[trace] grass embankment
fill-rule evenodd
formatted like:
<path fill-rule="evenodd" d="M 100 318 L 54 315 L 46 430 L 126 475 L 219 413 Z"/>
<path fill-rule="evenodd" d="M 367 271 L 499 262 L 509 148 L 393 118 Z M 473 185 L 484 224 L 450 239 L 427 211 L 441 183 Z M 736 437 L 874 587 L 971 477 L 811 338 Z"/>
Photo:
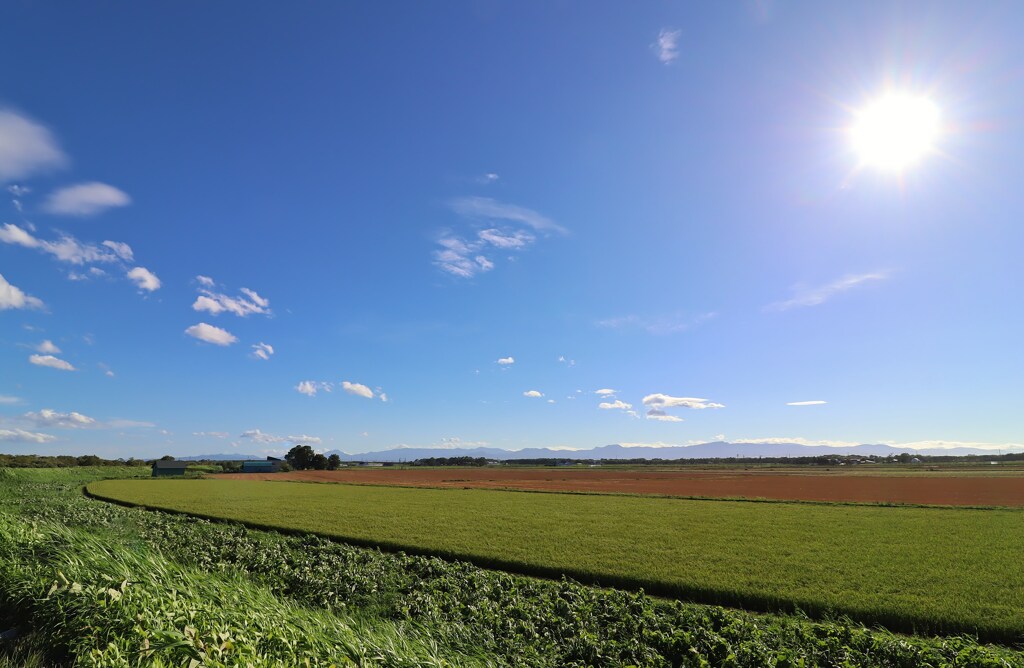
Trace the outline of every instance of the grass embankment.
<path fill-rule="evenodd" d="M 542 494 L 477 490 L 449 490 L 215 480 L 107 481 L 89 484 L 90 493 L 118 501 L 428 553 L 457 557 L 528 573 L 569 576 L 607 585 L 623 585 L 691 600 L 772 610 L 800 609 L 813 615 L 840 614 L 896 630 L 944 633 L 970 632 L 991 640 L 1018 642 L 1024 633 L 1024 511 L 727 502 L 615 496 Z"/>

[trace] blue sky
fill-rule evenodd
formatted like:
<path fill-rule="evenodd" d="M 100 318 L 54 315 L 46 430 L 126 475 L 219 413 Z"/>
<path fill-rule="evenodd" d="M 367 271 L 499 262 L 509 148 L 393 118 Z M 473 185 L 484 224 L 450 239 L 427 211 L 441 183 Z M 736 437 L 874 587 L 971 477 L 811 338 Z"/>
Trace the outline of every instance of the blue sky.
<path fill-rule="evenodd" d="M 460 3 L 142 3 L 10 3 L 0 32 L 0 160 L 0 451 L 138 456 L 281 452 L 297 441 L 358 453 L 405 445 L 586 448 L 606 444 L 682 444 L 722 439 L 1022 448 L 1024 287 L 1021 171 L 1024 164 L 1024 15 L 1018 3 L 516 3 L 483 0 Z M 940 111 L 941 127 L 924 157 L 899 171 L 874 168 L 852 147 L 851 129 L 876 100 L 895 93 L 929 100 Z"/>

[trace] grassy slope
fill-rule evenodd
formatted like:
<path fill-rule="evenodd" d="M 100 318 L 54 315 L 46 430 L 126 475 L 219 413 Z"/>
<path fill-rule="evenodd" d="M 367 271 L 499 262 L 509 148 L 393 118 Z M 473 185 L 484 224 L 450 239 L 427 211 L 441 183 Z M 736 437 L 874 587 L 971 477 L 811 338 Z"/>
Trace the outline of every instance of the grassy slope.
<path fill-rule="evenodd" d="M 768 608 L 799 607 L 810 612 L 836 611 L 863 621 L 905 630 L 968 631 L 994 638 L 1018 639 L 1024 632 L 1024 568 L 1024 512 L 701 501 L 627 497 L 516 493 L 475 490 L 433 490 L 212 480 L 102 481 L 88 486 L 92 493 L 122 501 L 467 558 L 535 572 L 562 572 L 607 584 L 626 584 L 705 601 Z"/>

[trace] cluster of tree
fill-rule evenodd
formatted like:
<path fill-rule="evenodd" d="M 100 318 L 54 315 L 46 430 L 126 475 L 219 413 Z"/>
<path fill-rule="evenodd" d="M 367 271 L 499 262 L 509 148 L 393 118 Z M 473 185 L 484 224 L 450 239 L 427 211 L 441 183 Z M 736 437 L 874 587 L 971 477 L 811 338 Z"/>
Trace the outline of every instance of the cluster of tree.
<path fill-rule="evenodd" d="M 320 453 L 316 453 L 309 445 L 295 445 L 285 456 L 285 461 L 295 470 L 337 470 L 341 465 L 341 460 L 338 454 L 333 454 L 328 457 Z"/>
<path fill-rule="evenodd" d="M 149 462 L 136 458 L 114 460 L 104 459 L 94 455 L 73 456 L 67 455 L 52 456 L 0 454 L 0 467 L 17 468 L 59 468 L 85 466 L 147 466 Z"/>
<path fill-rule="evenodd" d="M 477 457 L 462 456 L 458 457 L 432 457 L 414 460 L 409 464 L 413 466 L 436 466 L 440 467 L 463 466 L 475 466 L 479 467 L 487 465 L 488 461 L 485 457 Z"/>

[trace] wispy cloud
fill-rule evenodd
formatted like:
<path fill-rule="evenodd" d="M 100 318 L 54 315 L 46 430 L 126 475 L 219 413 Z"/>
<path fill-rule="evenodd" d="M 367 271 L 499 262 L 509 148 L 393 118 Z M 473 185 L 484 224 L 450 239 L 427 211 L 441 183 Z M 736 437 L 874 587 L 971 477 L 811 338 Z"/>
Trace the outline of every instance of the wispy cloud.
<path fill-rule="evenodd" d="M 765 311 L 784 311 L 799 307 L 804 307 L 820 305 L 837 295 L 864 284 L 880 282 L 889 278 L 891 271 L 877 271 L 860 274 L 849 274 L 825 285 L 814 287 L 798 286 L 794 289 L 795 295 L 790 299 L 770 304 L 765 307 Z"/>
<path fill-rule="evenodd" d="M 29 357 L 29 362 L 35 365 L 47 367 L 65 371 L 76 371 L 77 369 L 70 363 L 64 360 L 51 355 L 40 355 L 34 354 Z"/>
<path fill-rule="evenodd" d="M 193 432 L 192 436 L 205 437 L 209 437 L 221 439 L 226 439 L 231 435 L 227 432 L 215 431 L 208 431 L 206 432 Z"/>
<path fill-rule="evenodd" d="M 18 404 L 22 401 L 19 397 L 7 395 L 0 395 L 0 405 Z"/>
<path fill-rule="evenodd" d="M 476 180 L 478 184 L 485 185 L 489 185 L 494 183 L 498 181 L 501 177 L 496 173 L 491 172 L 480 175 Z"/>
<path fill-rule="evenodd" d="M 812 400 L 808 401 L 787 402 L 786 405 L 789 406 L 805 406 L 822 405 L 827 404 L 827 401 L 821 400 Z"/>
<path fill-rule="evenodd" d="M 131 202 L 131 198 L 124 192 L 113 186 L 98 182 L 88 182 L 65 187 L 52 193 L 43 206 L 44 210 L 52 214 L 76 216 L 92 216 L 108 209 L 128 206 Z"/>
<path fill-rule="evenodd" d="M 676 29 L 666 28 L 662 28 L 659 32 L 657 39 L 651 46 L 656 53 L 659 60 L 666 65 L 670 64 L 679 57 L 678 42 L 681 35 L 681 31 Z"/>
<path fill-rule="evenodd" d="M 675 408 L 677 407 L 691 409 L 712 409 L 725 408 L 722 404 L 711 402 L 708 399 L 687 397 L 675 397 L 659 393 L 646 395 L 642 401 L 643 405 L 661 408 Z"/>
<path fill-rule="evenodd" d="M 651 407 L 646 413 L 646 419 L 667 422 L 683 422 L 684 419 L 667 413 L 662 409 Z"/>
<path fill-rule="evenodd" d="M 686 316 L 678 314 L 649 317 L 632 314 L 604 319 L 596 322 L 596 326 L 608 329 L 640 329 L 655 335 L 665 335 L 688 331 L 716 317 L 717 312 L 707 312 L 692 316 Z"/>
<path fill-rule="evenodd" d="M 184 333 L 195 338 L 210 343 L 221 346 L 227 346 L 234 343 L 238 340 L 234 335 L 223 329 L 201 322 L 186 329 Z"/>
<path fill-rule="evenodd" d="M 0 109 L 0 183 L 21 179 L 62 167 L 68 163 L 68 159 L 59 146 L 54 136 L 46 127 L 27 117 L 10 110 Z"/>
<path fill-rule="evenodd" d="M 28 443 L 43 444 L 55 441 L 56 437 L 49 434 L 28 431 L 21 429 L 0 429 L 0 442 L 19 443 Z"/>
<path fill-rule="evenodd" d="M 212 288 L 214 284 L 213 280 L 205 276 L 196 276 L 200 286 L 198 290 L 200 294 L 192 305 L 193 310 L 209 312 L 210 314 L 215 315 L 226 312 L 242 317 L 246 317 L 253 314 L 271 315 L 268 300 L 249 288 L 240 288 L 241 295 L 233 297 L 220 292 L 215 292 Z"/>
<path fill-rule="evenodd" d="M 537 390 L 529 390 L 523 392 L 523 396 L 529 398 L 540 398 L 544 396 L 544 394 Z"/>
<path fill-rule="evenodd" d="M 595 391 L 594 393 L 600 396 L 605 397 L 610 397 L 615 395 L 618 391 L 614 389 L 608 388 L 603 388 Z"/>
<path fill-rule="evenodd" d="M 269 344 L 262 342 L 252 345 L 252 356 L 255 358 L 265 360 L 269 360 L 274 353 L 274 348 Z"/>
<path fill-rule="evenodd" d="M 433 252 L 434 264 L 447 273 L 460 278 L 469 278 L 491 270 L 496 266 L 492 254 L 502 251 L 507 253 L 521 251 L 536 242 L 536 232 L 567 234 L 566 229 L 543 215 L 533 210 L 483 197 L 462 197 L 449 202 L 451 209 L 474 224 L 485 223 L 486 227 L 475 232 L 475 236 L 449 231 L 440 235 L 437 242 L 440 248 Z"/>
<path fill-rule="evenodd" d="M 0 310 L 17 309 L 40 309 L 44 308 L 44 303 L 39 299 L 26 293 L 6 280 L 2 274 L 0 274 Z"/>
<path fill-rule="evenodd" d="M 304 380 L 306 381 L 300 381 L 295 387 L 296 391 L 307 396 L 312 397 L 316 396 L 319 391 L 330 392 L 333 390 L 333 383 L 322 381 Z"/>
<path fill-rule="evenodd" d="M 322 442 L 321 438 L 316 436 L 302 435 L 296 435 L 280 436 L 264 432 L 257 428 L 244 431 L 238 437 L 248 439 L 258 443 L 295 443 L 318 444 Z"/>
<path fill-rule="evenodd" d="M 462 216 L 469 218 L 504 221 L 524 224 L 538 231 L 567 234 L 568 230 L 542 214 L 529 208 L 497 201 L 491 198 L 471 196 L 453 199 L 450 203 L 452 210 Z"/>
<path fill-rule="evenodd" d="M 14 224 L 8 223 L 0 227 L 0 242 L 34 249 L 51 255 L 61 261 L 76 265 L 99 263 L 112 263 L 129 262 L 133 260 L 132 248 L 126 243 L 106 240 L 100 244 L 79 241 L 72 235 L 64 234 L 56 241 L 41 239 L 34 236 L 26 230 Z"/>
<path fill-rule="evenodd" d="M 617 399 L 613 402 L 603 402 L 599 403 L 598 408 L 604 410 L 628 410 L 632 409 L 632 404 L 627 403 Z"/>
<path fill-rule="evenodd" d="M 93 428 L 101 426 L 96 419 L 75 411 L 63 413 L 50 409 L 43 409 L 37 412 L 29 412 L 24 415 L 25 419 L 31 421 L 35 426 L 40 428 L 83 429 Z"/>
<path fill-rule="evenodd" d="M 48 354 L 57 354 L 61 353 L 60 348 L 56 346 L 53 342 L 47 339 L 43 341 L 36 346 L 36 351 L 41 353 Z"/>

